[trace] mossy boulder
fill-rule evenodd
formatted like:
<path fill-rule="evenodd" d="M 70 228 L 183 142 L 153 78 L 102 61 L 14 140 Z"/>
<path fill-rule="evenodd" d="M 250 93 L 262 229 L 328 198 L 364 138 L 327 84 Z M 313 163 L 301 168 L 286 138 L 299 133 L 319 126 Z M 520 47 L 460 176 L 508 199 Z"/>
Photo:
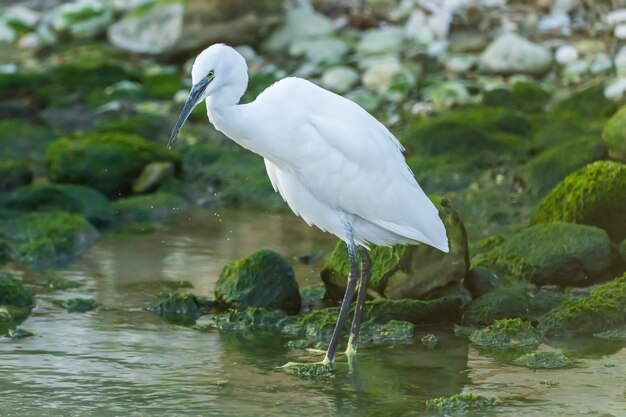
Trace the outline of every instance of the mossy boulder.
<path fill-rule="evenodd" d="M 0 121 L 0 160 L 19 160 L 31 163 L 33 167 L 37 168 L 43 165 L 46 149 L 51 142 L 55 139 L 55 135 L 49 128 L 42 126 L 20 119 L 6 119 Z"/>
<path fill-rule="evenodd" d="M 552 113 L 562 114 L 567 113 L 571 114 L 575 117 L 581 117 L 587 119 L 600 118 L 600 119 L 609 117 L 616 109 L 616 103 L 606 98 L 604 92 L 604 86 L 600 82 L 596 82 L 590 85 L 586 85 L 575 91 L 568 97 L 556 103 L 552 109 Z"/>
<path fill-rule="evenodd" d="M 182 159 L 183 175 L 186 180 L 195 180 L 201 177 L 204 173 L 208 166 L 212 164 L 222 157 L 227 150 L 224 150 L 218 143 L 202 143 L 198 144 L 192 145 L 183 150 Z"/>
<path fill-rule="evenodd" d="M 130 193 L 133 184 L 147 164 L 157 161 L 171 161 L 178 167 L 179 161 L 177 154 L 169 151 L 164 147 L 157 146 L 136 135 L 117 133 L 93 133 L 72 138 L 67 137 L 57 140 L 48 148 L 46 162 L 49 179 L 54 182 L 80 184 L 90 186 L 111 197 L 119 197 Z"/>
<path fill-rule="evenodd" d="M 507 283 L 496 288 L 492 291 L 485 294 L 478 298 L 473 300 L 465 307 L 463 317 L 464 321 L 471 325 L 488 325 L 497 320 L 509 318 L 526 318 L 530 307 L 529 286 L 522 283 Z"/>
<path fill-rule="evenodd" d="M 175 71 L 155 70 L 153 71 L 148 71 L 143 78 L 143 83 L 150 96 L 157 99 L 171 100 L 176 93 L 185 87 L 182 77 Z"/>
<path fill-rule="evenodd" d="M 588 297 L 578 300 L 567 300 L 557 307 L 542 316 L 539 320 L 539 328 L 542 332 L 550 334 L 585 333 L 599 332 L 612 329 L 626 323 L 626 274 L 620 277 L 599 286 L 592 290 Z"/>
<path fill-rule="evenodd" d="M 605 125 L 602 137 L 608 145 L 610 157 L 624 161 L 626 161 L 626 106 L 624 106 L 611 117 Z"/>
<path fill-rule="evenodd" d="M 12 191 L 15 189 L 31 183 L 33 178 L 33 174 L 28 164 L 24 162 L 7 160 L 8 161 L 0 161 L 0 194 Z"/>
<path fill-rule="evenodd" d="M 516 347 L 538 346 L 541 341 L 541 337 L 535 328 L 528 322 L 516 318 L 514 319 L 507 319 L 499 320 L 484 329 L 477 330 L 471 333 L 470 340 L 475 344 L 482 347 L 509 348 Z"/>
<path fill-rule="evenodd" d="M 34 302 L 32 293 L 24 288 L 22 281 L 15 278 L 10 274 L 6 272 L 0 272 L 0 305 L 9 305 L 21 308 L 28 308 L 32 307 Z"/>
<path fill-rule="evenodd" d="M 80 214 L 97 227 L 104 227 L 110 225 L 113 221 L 113 210 L 109 201 L 103 194 L 92 188 L 80 185 L 46 183 L 26 186 L 21 188 L 11 195 L 6 204 L 9 208 L 22 211 L 62 211 Z"/>
<path fill-rule="evenodd" d="M 179 323 L 188 324 L 193 324 L 197 318 L 209 312 L 214 303 L 210 300 L 196 296 L 190 293 L 163 292 L 159 294 L 155 303 L 149 307 L 149 310 L 167 320 Z"/>
<path fill-rule="evenodd" d="M 569 358 L 562 354 L 554 352 L 533 352 L 521 356 L 513 361 L 513 364 L 526 367 L 532 369 L 553 369 L 566 367 L 572 363 L 572 362 Z"/>
<path fill-rule="evenodd" d="M 236 306 L 240 310 L 250 307 L 261 307 L 269 310 L 276 309 L 281 309 L 290 314 L 299 312 L 301 305 L 301 300 L 299 290 L 292 267 L 287 261 L 278 254 L 268 249 L 262 249 L 245 258 L 227 264 L 222 271 L 215 287 L 215 297 L 219 304 Z"/>
<path fill-rule="evenodd" d="M 213 316 L 209 324 L 201 327 L 202 330 L 209 328 L 214 328 L 225 331 L 247 332 L 258 331 L 280 331 L 286 318 L 291 317 L 281 310 L 268 310 L 263 308 L 249 307 L 243 310 L 233 310 Z"/>
<path fill-rule="evenodd" d="M 11 249 L 10 256 L 14 261 L 40 269 L 65 266 L 89 248 L 95 241 L 98 236 L 96 229 L 83 217 L 75 214 L 63 212 L 31 212 L 0 224 L 0 233 L 4 234 L 10 242 Z"/>
<path fill-rule="evenodd" d="M 482 105 L 493 107 L 501 107 L 509 109 L 514 109 L 526 112 L 541 112 L 546 106 L 550 97 L 550 93 L 536 83 L 519 81 L 515 83 L 509 88 L 497 88 L 484 92 L 482 100 Z"/>
<path fill-rule="evenodd" d="M 447 288 L 459 283 L 465 276 L 469 266 L 466 231 L 460 217 L 450 206 L 447 200 L 439 198 L 433 198 L 446 228 L 449 241 L 450 252 L 446 254 L 425 244 L 416 246 L 398 245 L 391 247 L 382 247 L 371 245 L 370 256 L 372 260 L 372 275 L 368 289 L 391 299 L 417 298 L 432 298 L 441 295 Z M 341 300 L 346 288 L 350 265 L 345 244 L 339 241 L 320 274 L 326 288 L 327 295 L 330 299 Z"/>
<path fill-rule="evenodd" d="M 478 411 L 494 407 L 497 403 L 495 398 L 491 397 L 486 397 L 476 394 L 467 393 L 463 394 L 457 394 L 447 397 L 442 397 L 426 400 L 426 408 L 431 411 L 435 411 L 444 415 L 462 415 L 472 411 Z"/>
<path fill-rule="evenodd" d="M 552 189 L 568 175 L 592 162 L 605 158 L 607 155 L 608 149 L 606 143 L 597 139 L 583 139 L 552 148 L 532 159 L 522 168 L 522 175 L 532 192 L 537 195 L 543 196 Z"/>
<path fill-rule="evenodd" d="M 558 222 L 559 223 L 540 224 L 522 230 L 514 234 L 501 245 L 492 250 L 475 262 L 486 266 L 501 276 L 513 279 L 529 281 L 537 285 L 554 284 L 563 286 L 578 285 L 603 274 L 610 268 L 612 261 L 611 242 L 605 231 L 597 227 Z"/>
<path fill-rule="evenodd" d="M 163 192 L 157 192 L 155 193 L 128 197 L 119 199 L 113 202 L 112 206 L 117 220 L 121 222 L 148 222 L 162 220 L 184 213 L 188 207 L 188 203 L 181 197 L 174 194 Z"/>
<path fill-rule="evenodd" d="M 172 127 L 170 122 L 167 118 L 152 114 L 148 114 L 138 113 L 140 114 L 127 115 L 120 118 L 106 118 L 96 119 L 93 131 L 101 133 L 123 133 L 137 135 L 155 142 L 157 142 L 169 134 Z"/>
<path fill-rule="evenodd" d="M 63 306 L 68 312 L 73 313 L 83 313 L 91 311 L 97 308 L 98 305 L 96 300 L 91 298 L 73 298 L 63 302 Z"/>
<path fill-rule="evenodd" d="M 544 198 L 531 219 L 532 224 L 555 222 L 560 221 L 590 225 L 605 229 L 612 239 L 618 242 L 626 238 L 626 197 L 626 165 L 617 162 L 607 161 L 599 161 L 588 165 L 581 169 L 569 175 L 548 194 Z"/>

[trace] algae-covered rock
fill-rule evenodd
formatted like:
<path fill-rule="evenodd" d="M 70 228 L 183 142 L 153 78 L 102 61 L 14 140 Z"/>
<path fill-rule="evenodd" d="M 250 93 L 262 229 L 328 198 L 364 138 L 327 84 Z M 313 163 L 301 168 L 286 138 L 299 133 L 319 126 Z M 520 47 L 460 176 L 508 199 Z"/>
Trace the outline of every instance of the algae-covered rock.
<path fill-rule="evenodd" d="M 614 329 L 593 333 L 593 336 L 601 339 L 614 340 L 621 340 L 626 341 L 626 326 L 622 326 Z"/>
<path fill-rule="evenodd" d="M 235 306 L 240 310 L 250 307 L 261 307 L 269 310 L 276 309 L 281 309 L 289 313 L 297 313 L 302 305 L 299 291 L 291 265 L 278 254 L 270 250 L 264 249 L 258 251 L 247 257 L 237 261 L 232 262 L 224 267 L 216 284 L 215 291 L 216 300 L 222 304 Z"/>
<path fill-rule="evenodd" d="M 143 83 L 151 97 L 158 99 L 171 100 L 177 92 L 184 88 L 183 78 L 176 71 L 168 71 L 161 69 L 158 70 L 150 71 L 149 70 L 143 79 Z"/>
<path fill-rule="evenodd" d="M 326 295 L 326 290 L 324 284 L 317 284 L 304 287 L 300 289 L 300 293 L 302 302 L 303 311 L 307 312 L 315 309 L 323 307 L 325 304 L 324 299 Z"/>
<path fill-rule="evenodd" d="M 75 299 L 70 299 L 63 302 L 63 306 L 68 312 L 73 313 L 83 313 L 91 311 L 97 308 L 97 303 L 95 299 L 85 298 L 73 298 Z"/>
<path fill-rule="evenodd" d="M 533 352 L 521 356 L 513 361 L 513 364 L 526 367 L 532 369 L 553 369 L 566 367 L 571 364 L 571 360 L 563 354 L 552 352 Z"/>
<path fill-rule="evenodd" d="M 603 134 L 602 136 L 608 145 L 609 153 L 611 157 L 619 160 L 626 161 L 626 106 L 624 106 L 609 119 L 604 128 Z"/>
<path fill-rule="evenodd" d="M 0 224 L 0 232 L 12 241 L 10 256 L 14 261 L 38 268 L 60 267 L 68 264 L 89 248 L 99 235 L 96 229 L 84 218 L 78 215 L 64 212 L 32 212 Z"/>
<path fill-rule="evenodd" d="M 514 108 L 521 111 L 530 112 L 542 112 L 550 99 L 550 93 L 536 83 L 527 81 L 518 81 L 512 85 L 510 89 L 504 88 L 497 88 L 484 92 L 482 103 L 486 106 L 497 107 Z"/>
<path fill-rule="evenodd" d="M 447 415 L 461 415 L 466 413 L 469 411 L 476 411 L 491 408 L 496 405 L 496 399 L 492 397 L 490 398 L 480 395 L 479 394 L 468 394 L 457 394 L 447 397 L 442 397 L 426 400 L 426 408 L 431 411 L 435 411 Z"/>
<path fill-rule="evenodd" d="M 472 300 L 465 308 L 463 316 L 464 321 L 472 325 L 488 325 L 497 320 L 509 318 L 526 318 L 530 307 L 530 298 L 528 294 L 529 290 L 528 285 L 522 284 L 508 283 L 498 287 L 476 299 Z"/>
<path fill-rule="evenodd" d="M 532 219 L 532 224 L 561 221 L 591 225 L 604 229 L 613 240 L 620 241 L 626 237 L 626 199 L 622 197 L 626 194 L 626 165 L 610 161 L 597 161 L 569 175 L 542 200 Z"/>
<path fill-rule="evenodd" d="M 405 321 L 420 325 L 429 324 L 437 324 L 448 321 L 452 322 L 460 318 L 464 299 L 460 296 L 447 296 L 428 300 L 417 300 L 403 299 L 399 300 L 379 299 L 371 301 L 367 301 L 364 306 L 364 316 L 366 320 L 372 320 L 378 323 L 385 323 L 391 320 Z"/>
<path fill-rule="evenodd" d="M 149 307 L 149 310 L 162 317 L 171 321 L 186 323 L 191 324 L 200 316 L 207 313 L 214 303 L 209 300 L 197 297 L 195 295 L 188 293 L 163 292 L 158 295 L 157 301 L 153 305 Z"/>
<path fill-rule="evenodd" d="M 0 194 L 11 191 L 15 189 L 31 183 L 33 176 L 33 174 L 29 166 L 25 162 L 19 161 L 0 161 Z"/>
<path fill-rule="evenodd" d="M 592 162 L 605 158 L 607 155 L 607 144 L 600 140 L 587 138 L 551 148 L 537 157 L 530 160 L 522 169 L 522 175 L 527 182 L 531 191 L 537 195 L 543 196 L 548 192 L 568 175 Z"/>
<path fill-rule="evenodd" d="M 0 305 L 10 305 L 22 308 L 28 308 L 33 306 L 33 294 L 25 288 L 20 280 L 13 278 L 8 272 L 0 272 Z"/>
<path fill-rule="evenodd" d="M 320 362 L 314 363 L 288 363 L 282 367 L 287 372 L 291 374 L 295 375 L 303 379 L 313 379 L 315 380 L 320 379 L 329 378 L 333 376 L 333 370 L 330 364 Z"/>
<path fill-rule="evenodd" d="M 43 162 L 46 148 L 53 141 L 55 137 L 53 133 L 49 128 L 18 119 L 6 119 L 0 121 L 0 160 L 19 160 L 31 162 L 36 166 Z"/>
<path fill-rule="evenodd" d="M 192 145 L 183 150 L 182 159 L 183 175 L 186 180 L 195 180 L 202 176 L 206 168 L 223 156 L 226 151 L 216 143 L 204 143 Z"/>
<path fill-rule="evenodd" d="M 8 333 L 8 337 L 15 340 L 21 339 L 34 336 L 34 333 L 27 330 L 19 326 L 13 329 L 9 329 Z"/>
<path fill-rule="evenodd" d="M 17 190 L 7 201 L 7 207 L 22 211 L 62 211 L 80 214 L 96 226 L 103 227 L 109 225 L 113 222 L 113 211 L 110 202 L 103 194 L 89 187 L 78 185 L 46 183 L 48 184 L 34 184 Z"/>
<path fill-rule="evenodd" d="M 140 113 L 114 119 L 107 118 L 103 119 L 96 119 L 93 131 L 103 133 L 124 133 L 136 135 L 146 138 L 157 140 L 167 135 L 171 128 L 171 124 L 167 118 L 152 114 L 146 114 Z"/>
<path fill-rule="evenodd" d="M 582 117 L 587 119 L 594 118 L 605 118 L 610 116 L 616 109 L 616 103 L 605 97 L 603 83 L 596 82 L 590 85 L 586 85 L 575 91 L 568 97 L 558 102 L 552 109 L 552 113 L 557 114 L 570 113 L 573 118 Z"/>
<path fill-rule="evenodd" d="M 123 222 L 147 222 L 166 219 L 183 213 L 187 210 L 188 204 L 183 198 L 174 194 L 163 192 L 155 192 L 157 193 L 122 198 L 113 202 L 112 206 L 117 220 Z"/>
<path fill-rule="evenodd" d="M 568 223 L 552 223 L 535 225 L 514 234 L 501 245 L 486 254 L 480 259 L 479 263 L 487 266 L 502 276 L 529 281 L 537 285 L 556 284 L 565 286 L 579 284 L 587 280 L 598 276 L 607 271 L 611 264 L 611 242 L 606 232 L 595 227 Z"/>
<path fill-rule="evenodd" d="M 599 332 L 615 328 L 626 322 L 626 273 L 624 275 L 597 287 L 585 298 L 578 300 L 566 300 L 559 306 L 539 318 L 539 328 L 542 332 L 550 334 L 585 333 Z"/>
<path fill-rule="evenodd" d="M 440 295 L 443 289 L 461 281 L 467 273 L 469 263 L 468 259 L 467 238 L 464 226 L 459 216 L 449 205 L 446 199 L 435 198 L 434 200 L 446 228 L 451 252 L 446 254 L 427 245 L 382 247 L 371 245 L 370 256 L 372 260 L 372 275 L 368 289 L 392 299 L 414 298 L 430 298 Z M 329 298 L 338 300 L 342 299 L 347 283 L 350 266 L 345 245 L 339 241 L 321 273 L 321 276 Z"/>
<path fill-rule="evenodd" d="M 504 348 L 515 347 L 535 346 L 539 344 L 541 340 L 540 336 L 536 329 L 528 322 L 517 318 L 513 319 L 508 319 L 498 320 L 486 328 L 472 332 L 469 339 L 476 345 L 484 347 L 500 347 Z"/>
<path fill-rule="evenodd" d="M 174 164 L 170 161 L 166 161 L 164 162 L 152 162 L 146 165 L 137 179 L 133 184 L 132 189 L 134 193 L 142 193 L 151 192 L 157 189 L 161 184 L 174 175 L 175 169 Z"/>
<path fill-rule="evenodd" d="M 127 194 L 131 191 L 132 185 L 147 164 L 157 161 L 171 161 L 178 165 L 178 158 L 175 153 L 151 143 L 140 137 L 131 134 L 111 133 L 93 133 L 73 138 L 62 138 L 56 141 L 49 147 L 46 158 L 49 179 L 54 182 L 81 184 L 93 187 L 111 197 L 117 197 Z"/>
<path fill-rule="evenodd" d="M 268 310 L 263 308 L 249 307 L 243 310 L 233 310 L 213 316 L 209 326 L 221 330 L 243 332 L 249 332 L 257 330 L 262 331 L 279 331 L 282 327 L 284 321 L 288 316 L 283 310 Z"/>

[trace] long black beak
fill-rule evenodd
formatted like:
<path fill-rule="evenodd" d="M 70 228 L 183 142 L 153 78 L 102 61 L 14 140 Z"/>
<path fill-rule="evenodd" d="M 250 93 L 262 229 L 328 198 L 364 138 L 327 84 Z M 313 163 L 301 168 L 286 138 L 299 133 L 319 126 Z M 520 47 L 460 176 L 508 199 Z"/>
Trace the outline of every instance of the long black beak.
<path fill-rule="evenodd" d="M 189 116 L 192 111 L 199 102 L 203 92 L 209 84 L 210 80 L 205 78 L 193 86 L 191 90 L 188 98 L 179 117 L 168 141 L 168 148 L 171 148 L 180 130 Z"/>

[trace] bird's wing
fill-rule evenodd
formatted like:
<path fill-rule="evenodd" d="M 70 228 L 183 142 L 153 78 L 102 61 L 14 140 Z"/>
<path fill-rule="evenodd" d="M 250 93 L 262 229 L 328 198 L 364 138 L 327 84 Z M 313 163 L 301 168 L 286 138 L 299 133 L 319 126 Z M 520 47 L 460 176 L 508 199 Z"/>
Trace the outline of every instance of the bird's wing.
<path fill-rule="evenodd" d="M 403 236 L 430 244 L 443 250 L 448 247 L 445 229 L 436 208 L 421 189 L 407 165 L 401 152 L 402 148 L 397 140 L 386 127 L 353 102 L 323 90 L 328 96 L 309 111 L 308 122 L 297 133 L 297 140 L 301 149 L 299 162 L 293 168 L 303 184 L 316 196 L 330 206 L 334 206 L 347 213 L 356 215 L 378 226 Z"/>

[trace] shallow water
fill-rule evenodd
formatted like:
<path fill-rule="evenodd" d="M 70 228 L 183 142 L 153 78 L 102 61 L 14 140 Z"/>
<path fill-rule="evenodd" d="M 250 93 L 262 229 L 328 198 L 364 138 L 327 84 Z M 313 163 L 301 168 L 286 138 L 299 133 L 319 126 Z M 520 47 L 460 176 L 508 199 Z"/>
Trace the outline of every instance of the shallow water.
<path fill-rule="evenodd" d="M 336 377 L 322 381 L 306 381 L 285 373 L 276 367 L 292 360 L 319 360 L 314 355 L 286 349 L 286 339 L 269 334 L 202 333 L 165 322 L 144 310 L 165 287 L 164 281 L 189 280 L 194 286 L 193 293 L 209 296 L 224 263 L 266 246 L 289 258 L 333 247 L 333 240 L 290 215 L 237 212 L 219 215 L 195 210 L 162 230 L 150 234 L 106 237 L 69 269 L 58 274 L 80 283 L 80 288 L 39 294 L 35 311 L 22 326 L 37 335 L 14 342 L 6 338 L 0 341 L 0 416 L 146 416 L 209 415 L 254 416 L 258 415 L 367 416 L 425 415 L 425 399 L 462 392 L 471 392 L 498 398 L 498 405 L 492 410 L 473 415 L 563 415 L 626 416 L 626 344 L 595 339 L 553 340 L 539 349 L 559 349 L 578 361 L 568 369 L 534 371 L 506 364 L 509 356 L 480 350 L 453 335 L 450 328 L 418 328 L 414 344 L 361 347 L 356 371 L 350 374 L 344 358 L 339 358 Z M 56 304 L 60 299 L 93 296 L 102 307 L 96 311 L 83 314 L 66 312 Z M 319 263 L 295 266 L 300 286 L 318 282 Z M 418 341 L 427 332 L 434 332 L 441 342 L 431 350 Z M 546 379 L 558 384 L 547 387 Z"/>

